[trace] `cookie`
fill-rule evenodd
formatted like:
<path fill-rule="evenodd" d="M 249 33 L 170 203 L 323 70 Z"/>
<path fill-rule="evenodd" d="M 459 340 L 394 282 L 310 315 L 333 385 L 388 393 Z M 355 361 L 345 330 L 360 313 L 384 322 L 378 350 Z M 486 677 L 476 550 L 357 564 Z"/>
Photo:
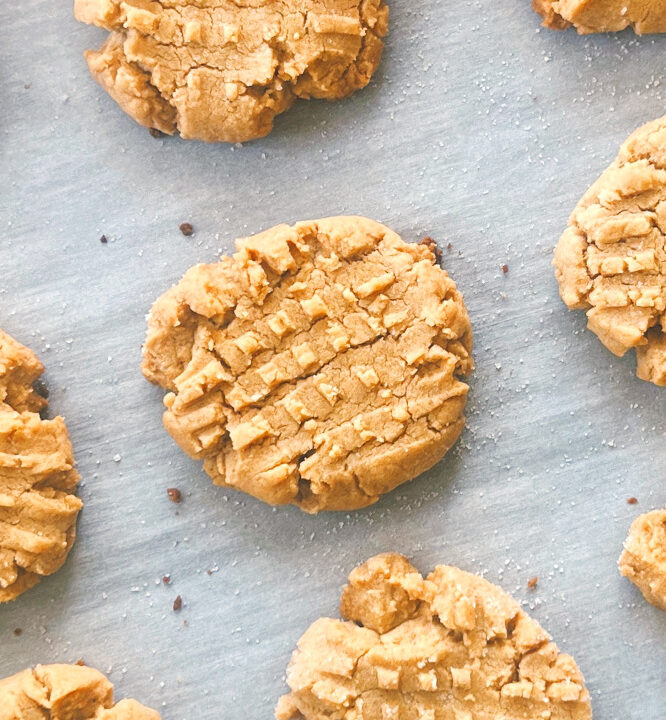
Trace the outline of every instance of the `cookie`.
<path fill-rule="evenodd" d="M 561 296 L 568 308 L 587 310 L 588 326 L 611 352 L 621 357 L 631 348 L 637 348 L 637 377 L 661 386 L 666 385 L 666 181 L 666 116 L 641 127 L 623 144 L 617 158 L 584 195 L 573 212 L 555 250 L 553 262 Z"/>
<path fill-rule="evenodd" d="M 263 137 L 271 131 L 274 117 L 288 109 L 297 98 L 340 99 L 367 85 L 379 63 L 388 22 L 388 9 L 383 0 L 269 0 L 239 3 L 234 0 L 214 0 L 204 3 L 188 0 L 145 3 L 141 0 L 75 0 L 75 18 L 112 31 L 100 50 L 85 53 L 91 74 L 121 107 L 140 124 L 170 134 L 178 131 L 183 138 L 210 141 L 241 142 Z"/>
<path fill-rule="evenodd" d="M 94 669 L 80 665 L 53 664 L 49 665 L 39 665 L 33 669 L 28 669 L 0 681 L 0 720 L 160 720 L 160 714 L 132 700 L 123 700 L 114 705 L 113 686 L 104 675 Z"/>
<path fill-rule="evenodd" d="M 74 541 L 76 520 L 83 503 L 73 494 L 80 478 L 75 470 L 71 445 L 63 418 L 43 420 L 38 413 L 47 403 L 35 390 L 33 385 L 43 372 L 43 366 L 33 353 L 0 330 L 0 603 L 12 600 L 37 583 L 41 577 L 56 572 L 65 561 Z"/>
<path fill-rule="evenodd" d="M 341 614 L 347 621 L 324 618 L 315 621 L 300 639 L 287 671 L 287 682 L 292 692 L 280 699 L 275 713 L 278 720 L 318 720 L 325 717 L 340 720 L 457 720 L 479 718 L 520 718 L 524 720 L 588 720 L 591 716 L 590 700 L 581 673 L 573 659 L 560 651 L 540 625 L 526 615 L 508 594 L 484 579 L 451 566 L 439 566 L 425 579 L 399 554 L 378 555 L 352 571 L 342 595 Z"/>
<path fill-rule="evenodd" d="M 214 264 L 195 266 L 152 306 L 143 354 L 143 375 L 166 390 L 164 424 L 175 440 L 191 457 L 200 459 L 216 484 L 241 490 L 274 505 L 292 503 L 307 511 L 355 509 L 372 504 L 383 494 L 431 467 L 446 453 L 462 431 L 468 387 L 460 378 L 472 370 L 470 324 L 461 294 L 426 246 L 406 243 L 385 226 L 361 217 L 336 217 L 279 226 L 236 242 L 237 253 Z"/>
<path fill-rule="evenodd" d="M 666 508 L 639 515 L 632 524 L 621 555 L 618 562 L 620 573 L 632 581 L 641 591 L 648 602 L 666 611 Z"/>
<path fill-rule="evenodd" d="M 666 33 L 666 4 L 661 0 L 532 0 L 532 8 L 543 17 L 543 26 L 551 29 L 562 30 L 573 25 L 580 34 L 615 32 L 629 28 L 633 28 L 637 34 Z"/>

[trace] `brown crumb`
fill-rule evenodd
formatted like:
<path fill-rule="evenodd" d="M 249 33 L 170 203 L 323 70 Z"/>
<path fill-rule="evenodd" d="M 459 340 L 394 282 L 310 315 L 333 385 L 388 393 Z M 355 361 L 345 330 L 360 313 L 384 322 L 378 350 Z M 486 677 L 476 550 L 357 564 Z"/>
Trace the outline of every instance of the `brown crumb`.
<path fill-rule="evenodd" d="M 509 269 L 508 265 L 507 264 L 503 264 L 501 267 L 503 273 L 506 274 L 508 273 Z"/>
<path fill-rule="evenodd" d="M 171 576 L 169 575 L 164 575 L 162 579 L 163 584 L 165 585 L 169 585 L 171 581 Z"/>
<path fill-rule="evenodd" d="M 108 242 L 108 240 L 106 236 L 105 235 L 101 235 L 101 236 L 99 239 L 100 243 L 105 244 L 109 243 Z"/>
<path fill-rule="evenodd" d="M 149 131 L 150 136 L 157 139 L 161 138 L 165 136 L 165 134 L 156 128 L 149 128 L 148 133 Z"/>
<path fill-rule="evenodd" d="M 538 582 L 538 577 L 534 576 L 527 582 L 527 586 L 529 589 L 533 589 L 537 586 Z"/>
<path fill-rule="evenodd" d="M 170 500 L 175 503 L 180 503 L 182 500 L 182 495 L 181 491 L 177 488 L 167 488 L 167 494 Z"/>
<path fill-rule="evenodd" d="M 437 244 L 431 236 L 426 236 L 418 243 L 425 246 L 434 254 L 436 262 L 440 263 L 441 259 L 441 252 Z"/>
<path fill-rule="evenodd" d="M 25 85 L 24 83 L 24 89 L 26 89 L 26 90 L 31 88 L 31 84 L 30 83 L 26 83 Z"/>
<path fill-rule="evenodd" d="M 33 386 L 38 395 L 45 399 L 48 399 L 50 394 L 48 388 L 42 380 L 38 379 Z"/>
<path fill-rule="evenodd" d="M 448 251 L 451 251 L 453 246 L 451 242 L 449 242 L 446 247 Z"/>
<path fill-rule="evenodd" d="M 23 632 L 21 628 L 15 628 L 13 631 L 14 636 L 17 637 L 21 636 L 22 632 Z"/>
<path fill-rule="evenodd" d="M 179 228 L 181 232 L 184 236 L 190 236 L 192 235 L 194 231 L 193 227 L 190 223 L 186 222 L 185 222 L 181 224 L 180 224 Z"/>
<path fill-rule="evenodd" d="M 185 627 L 189 626 L 189 624 L 188 620 L 185 620 L 184 619 L 183 624 Z"/>
<path fill-rule="evenodd" d="M 629 497 L 626 502 L 631 505 L 634 505 L 638 503 L 638 499 L 637 498 L 632 496 L 633 497 Z"/>
<path fill-rule="evenodd" d="M 85 663 L 83 659 L 78 659 L 75 664 L 78 666 L 85 666 Z"/>
<path fill-rule="evenodd" d="M 179 594 L 175 599 L 173 603 L 173 610 L 176 612 L 180 611 L 182 607 L 182 598 Z"/>

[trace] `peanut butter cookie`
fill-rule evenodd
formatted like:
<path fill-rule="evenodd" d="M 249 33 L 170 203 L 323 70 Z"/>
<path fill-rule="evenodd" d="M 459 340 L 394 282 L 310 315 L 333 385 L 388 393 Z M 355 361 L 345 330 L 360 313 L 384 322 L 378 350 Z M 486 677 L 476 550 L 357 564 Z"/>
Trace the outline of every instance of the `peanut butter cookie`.
<path fill-rule="evenodd" d="M 615 32 L 631 27 L 638 34 L 661 33 L 666 32 L 666 2 L 662 0 L 533 0 L 532 7 L 543 19 L 543 26 L 551 29 L 562 30 L 573 25 L 580 34 Z"/>
<path fill-rule="evenodd" d="M 213 264 L 193 266 L 176 286 L 159 298 L 151 310 L 143 357 L 143 375 L 170 391 L 165 398 L 164 424 L 178 444 L 193 458 L 200 458 L 216 484 L 236 488 L 274 505 L 293 503 L 308 512 L 361 508 L 432 466 L 447 452 L 462 430 L 468 386 L 459 379 L 471 371 L 471 330 L 463 299 L 446 272 L 435 265 L 433 252 L 424 245 L 408 244 L 385 226 L 361 217 L 336 217 L 279 226 L 236 242 L 238 252 Z"/>
<path fill-rule="evenodd" d="M 480 577 L 449 566 L 439 566 L 425 579 L 401 555 L 385 554 L 374 557 L 353 571 L 342 594 L 341 613 L 348 621 L 323 618 L 312 624 L 299 641 L 286 674 L 291 692 L 279 701 L 276 711 L 277 720 L 317 720 L 324 717 L 342 720 L 428 719 L 433 720 L 499 718 L 530 720 L 589 720 L 592 711 L 582 675 L 573 659 L 560 651 L 540 625 L 526 615 L 508 594 Z"/>
<path fill-rule="evenodd" d="M 12 600 L 38 582 L 41 577 L 56 572 L 64 562 L 75 538 L 75 523 L 83 503 L 73 494 L 80 476 L 75 472 L 71 446 L 63 419 L 43 420 L 37 412 L 47 404 L 32 386 L 43 372 L 43 366 L 34 354 L 0 330 L 0 603 Z"/>
<path fill-rule="evenodd" d="M 388 24 L 388 9 L 383 0 L 266 0 L 240 3 L 235 0 L 163 0 L 157 3 L 140 0 L 75 0 L 75 18 L 112 31 L 99 51 L 87 51 L 86 58 L 93 77 L 129 115 L 142 125 L 170 134 L 178 131 L 183 138 L 210 141 L 240 142 L 266 136 L 272 128 L 274 116 L 288 109 L 296 98 L 340 99 L 367 85 L 380 60 Z"/>
<path fill-rule="evenodd" d="M 570 217 L 569 226 L 560 239 L 555 250 L 554 264 L 561 297 L 570 309 L 587 309 L 588 326 L 610 351 L 620 356 L 632 347 L 637 349 L 637 377 L 662 386 L 666 384 L 666 116 L 638 129 L 623 145 L 617 158 L 584 195 Z"/>
<path fill-rule="evenodd" d="M 666 611 L 666 508 L 639 515 L 632 524 L 621 555 L 618 562 L 620 573 L 631 580 L 641 591 L 648 602 Z"/>
<path fill-rule="evenodd" d="M 113 698 L 113 687 L 106 677 L 96 670 L 85 666 L 60 664 L 40 665 L 33 669 L 28 669 L 0 681 L 0 720 L 160 720 L 160 714 L 132 700 L 123 700 L 114 705 Z"/>

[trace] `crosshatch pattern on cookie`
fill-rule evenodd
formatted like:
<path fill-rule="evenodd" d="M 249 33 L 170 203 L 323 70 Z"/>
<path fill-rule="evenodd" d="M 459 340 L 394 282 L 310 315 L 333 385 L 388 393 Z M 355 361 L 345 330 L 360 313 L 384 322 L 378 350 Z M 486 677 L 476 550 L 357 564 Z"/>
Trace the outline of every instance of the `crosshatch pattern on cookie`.
<path fill-rule="evenodd" d="M 352 571 L 342 595 L 340 611 L 346 621 L 324 618 L 315 621 L 300 639 L 287 670 L 287 682 L 291 692 L 280 699 L 276 711 L 277 720 L 318 720 L 323 717 L 350 720 L 395 718 L 401 720 L 472 720 L 477 718 L 523 720 L 591 720 L 590 698 L 581 673 L 573 658 L 561 652 L 540 625 L 523 612 L 514 599 L 489 581 L 451 566 L 439 566 L 425 578 L 403 556 L 389 553 L 374 557 Z"/>
<path fill-rule="evenodd" d="M 464 425 L 463 413 L 468 387 L 460 378 L 471 371 L 471 329 L 462 297 L 445 271 L 435 265 L 433 253 L 424 246 L 404 243 L 394 232 L 370 219 L 340 217 L 280 226 L 237 242 L 238 252 L 211 265 L 198 265 L 152 306 L 142 368 L 147 378 L 166 388 L 164 424 L 181 447 L 193 457 L 201 459 L 215 483 L 240 489 L 273 504 L 295 503 L 307 511 L 360 508 L 436 463 L 456 440 Z"/>
<path fill-rule="evenodd" d="M 617 158 L 581 199 L 556 247 L 553 261 L 562 299 L 568 307 L 587 310 L 588 326 L 611 352 L 621 356 L 629 349 L 636 348 L 638 377 L 662 386 L 666 384 L 666 229 L 666 116 L 638 129 L 623 145 Z"/>

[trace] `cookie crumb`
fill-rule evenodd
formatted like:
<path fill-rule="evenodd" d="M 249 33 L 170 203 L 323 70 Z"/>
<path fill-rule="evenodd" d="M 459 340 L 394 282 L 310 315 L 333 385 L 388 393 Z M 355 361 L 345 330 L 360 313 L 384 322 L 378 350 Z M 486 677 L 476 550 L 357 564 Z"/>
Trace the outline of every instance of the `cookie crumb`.
<path fill-rule="evenodd" d="M 435 257 L 436 262 L 441 262 L 441 252 L 437 244 L 431 236 L 425 236 L 420 242 L 419 244 L 423 245 L 431 251 Z"/>
<path fill-rule="evenodd" d="M 108 242 L 108 241 L 107 237 L 103 234 L 99 239 L 99 242 L 103 244 L 107 244 Z"/>
<path fill-rule="evenodd" d="M 41 379 L 37 379 L 33 385 L 35 392 L 41 397 L 46 400 L 49 398 L 50 394 L 49 390 L 45 383 Z"/>
<path fill-rule="evenodd" d="M 508 273 L 509 269 L 508 265 L 507 264 L 503 264 L 501 267 L 503 273 L 506 274 Z"/>
<path fill-rule="evenodd" d="M 170 500 L 174 503 L 180 503 L 182 500 L 182 495 L 181 491 L 177 488 L 167 488 L 167 494 Z"/>
<path fill-rule="evenodd" d="M 529 579 L 527 583 L 527 587 L 530 589 L 535 589 L 538 583 L 538 578 L 539 577 L 535 576 L 530 579 Z"/>
<path fill-rule="evenodd" d="M 184 236 L 190 236 L 192 235 L 194 231 L 193 227 L 190 223 L 186 222 L 180 224 L 179 228 L 181 232 Z"/>
<path fill-rule="evenodd" d="M 171 576 L 169 575 L 164 575 L 162 579 L 163 584 L 165 585 L 169 585 L 171 581 Z"/>
<path fill-rule="evenodd" d="M 627 504 L 634 505 L 638 503 L 638 499 L 637 498 L 632 496 L 627 499 Z"/>
<path fill-rule="evenodd" d="M 173 611 L 177 612 L 181 610 L 182 606 L 182 598 L 179 594 L 175 599 L 173 603 Z"/>
<path fill-rule="evenodd" d="M 13 633 L 15 637 L 19 637 L 21 636 L 23 631 L 22 630 L 21 628 L 15 628 L 13 631 Z"/>
<path fill-rule="evenodd" d="M 165 133 L 162 132 L 156 128 L 149 128 L 148 132 L 151 136 L 152 137 L 157 139 L 165 137 Z"/>
<path fill-rule="evenodd" d="M 80 659 L 77 660 L 75 664 L 78 666 L 85 666 L 85 664 L 84 660 L 80 658 Z"/>

